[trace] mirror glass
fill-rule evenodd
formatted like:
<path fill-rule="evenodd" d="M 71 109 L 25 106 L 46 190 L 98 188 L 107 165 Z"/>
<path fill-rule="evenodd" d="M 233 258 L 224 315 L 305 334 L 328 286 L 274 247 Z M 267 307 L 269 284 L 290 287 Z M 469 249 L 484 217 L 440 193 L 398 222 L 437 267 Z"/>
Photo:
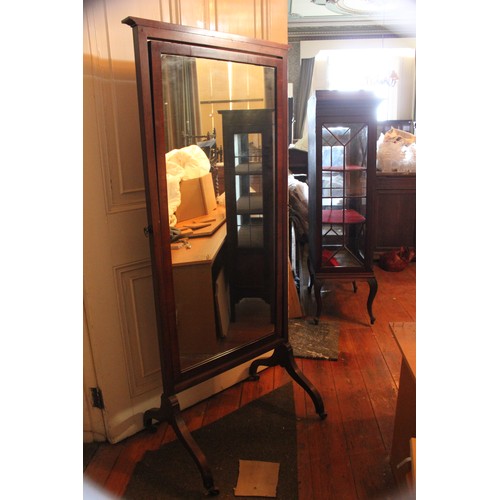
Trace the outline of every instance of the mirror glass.
<path fill-rule="evenodd" d="M 274 277 L 275 255 L 274 198 L 275 152 L 274 122 L 275 108 L 275 68 L 246 63 L 180 55 L 162 54 L 161 59 L 165 151 L 169 206 L 170 227 L 175 229 L 171 249 L 177 330 L 181 372 L 275 333 L 275 290 Z"/>

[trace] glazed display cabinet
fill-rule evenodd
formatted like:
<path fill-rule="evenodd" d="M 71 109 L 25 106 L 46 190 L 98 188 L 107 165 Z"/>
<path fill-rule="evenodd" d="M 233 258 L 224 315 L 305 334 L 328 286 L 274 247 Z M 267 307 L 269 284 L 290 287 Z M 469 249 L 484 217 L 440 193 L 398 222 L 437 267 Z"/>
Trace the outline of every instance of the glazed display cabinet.
<path fill-rule="evenodd" d="M 273 131 L 274 109 L 222 110 L 224 173 L 225 199 L 227 218 L 227 250 L 229 258 L 228 275 L 231 291 L 231 319 L 235 319 L 236 303 L 246 299 L 260 299 L 264 302 L 253 300 L 255 306 L 272 305 L 272 296 L 267 292 L 273 288 L 274 273 L 273 252 L 272 246 L 274 241 L 271 233 L 273 226 L 273 193 L 274 135 Z"/>
<path fill-rule="evenodd" d="M 372 269 L 373 253 L 373 194 L 376 164 L 376 135 L 377 131 L 376 110 L 379 100 L 367 92 L 317 91 L 308 101 L 309 138 L 308 178 L 309 182 L 309 242 L 308 265 L 310 277 L 308 291 L 314 290 L 317 308 L 314 321 L 319 322 L 322 306 L 321 291 L 324 280 L 351 280 L 354 288 L 357 292 L 357 281 L 366 281 L 370 285 L 367 306 L 371 324 L 375 321 L 372 306 L 377 290 L 377 282 Z"/>

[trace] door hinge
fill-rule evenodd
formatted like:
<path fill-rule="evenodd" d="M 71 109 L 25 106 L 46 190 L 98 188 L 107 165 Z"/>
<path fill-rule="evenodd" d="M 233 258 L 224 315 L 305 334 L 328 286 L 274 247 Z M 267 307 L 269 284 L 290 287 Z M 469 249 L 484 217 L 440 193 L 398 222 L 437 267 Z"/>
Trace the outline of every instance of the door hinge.
<path fill-rule="evenodd" d="M 102 391 L 97 387 L 92 387 L 91 389 L 90 387 L 92 399 L 92 406 L 100 409 L 104 409 L 104 404 L 103 400 Z"/>

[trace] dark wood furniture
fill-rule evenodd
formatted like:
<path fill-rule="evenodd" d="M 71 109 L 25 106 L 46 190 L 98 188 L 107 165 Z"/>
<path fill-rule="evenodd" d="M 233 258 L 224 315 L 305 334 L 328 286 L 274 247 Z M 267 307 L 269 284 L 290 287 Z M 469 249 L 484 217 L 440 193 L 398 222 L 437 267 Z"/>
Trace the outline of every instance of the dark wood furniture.
<path fill-rule="evenodd" d="M 280 365 L 308 393 L 320 418 L 326 417 L 323 401 L 318 391 L 301 372 L 294 360 L 292 349 L 288 342 L 287 293 L 288 272 L 287 245 L 287 55 L 288 47 L 280 44 L 194 28 L 129 17 L 122 22 L 133 28 L 145 182 L 152 267 L 163 390 L 160 407 L 148 410 L 143 417 L 145 427 L 151 429 L 154 421 L 165 421 L 170 424 L 198 467 L 208 494 L 213 495 L 218 493 L 210 467 L 203 452 L 192 437 L 182 417 L 176 394 L 244 363 L 249 363 L 249 377 L 256 380 L 258 367 Z M 244 306 L 226 325 L 218 339 L 211 338 L 208 352 L 202 352 L 207 325 L 192 323 L 188 343 L 179 339 L 178 306 L 189 303 L 194 317 L 202 299 L 193 300 L 186 292 L 185 287 L 176 286 L 176 276 L 172 264 L 172 252 L 190 252 L 189 244 L 179 250 L 171 242 L 167 179 L 165 153 L 184 147 L 184 137 L 201 135 L 195 124 L 214 119 L 220 110 L 253 107 L 273 109 L 272 135 L 274 142 L 272 159 L 268 165 L 269 173 L 262 177 L 263 191 L 268 194 L 270 206 L 266 211 L 269 228 L 264 234 L 274 277 L 265 283 L 265 293 L 273 304 L 270 313 Z M 231 267 L 229 243 L 225 240 L 214 254 L 214 262 L 209 266 L 218 273 L 213 278 L 214 286 L 203 299 L 213 305 L 210 309 L 218 321 L 227 320 L 227 298 L 238 292 L 227 277 Z M 235 217 L 230 204 L 226 208 L 226 217 L 229 222 Z M 198 336 L 200 340 L 200 352 L 192 347 Z M 194 354 L 200 355 L 187 364 L 182 361 Z M 259 357 L 273 350 L 271 357 Z"/>
<path fill-rule="evenodd" d="M 374 258 L 376 259 L 383 253 L 402 247 L 416 248 L 416 174 L 411 172 L 377 172 L 375 187 L 375 233 Z M 390 120 L 377 123 L 377 137 L 393 128 L 414 134 L 416 133 L 416 122 L 412 120 Z"/>
<path fill-rule="evenodd" d="M 376 176 L 375 189 L 375 209 L 374 213 L 375 221 L 375 238 L 374 257 L 376 258 L 381 254 L 394 249 L 398 249 L 403 246 L 416 249 L 416 173 L 383 173 L 379 172 Z"/>
<path fill-rule="evenodd" d="M 181 370 L 203 360 L 208 359 L 220 352 L 222 338 L 226 334 L 225 323 L 221 319 L 217 306 L 217 301 L 205 299 L 213 295 L 213 291 L 219 280 L 222 264 L 221 260 L 224 243 L 226 239 L 226 224 L 220 225 L 220 221 L 226 217 L 222 207 L 218 207 L 211 217 L 216 219 L 214 226 L 219 228 L 209 235 L 189 239 L 189 251 L 184 246 L 172 252 L 173 283 L 177 298 L 176 307 L 176 322 L 179 345 Z M 196 314 L 193 314 L 193 304 L 196 304 Z M 182 224 L 191 222 L 184 220 Z"/>
<path fill-rule="evenodd" d="M 227 232 L 228 276 L 230 287 L 231 319 L 235 318 L 236 304 L 242 300 L 253 298 L 262 299 L 274 310 L 273 298 L 270 291 L 274 289 L 274 270 L 273 249 L 269 246 L 274 244 L 272 233 L 274 225 L 273 209 L 274 205 L 273 173 L 274 155 L 274 109 L 220 110 L 223 117 L 222 123 L 224 144 L 223 152 L 224 165 L 225 202 L 227 211 Z"/>
<path fill-rule="evenodd" d="M 367 281 L 370 289 L 367 304 L 371 324 L 376 320 L 371 309 L 377 290 L 377 282 L 372 269 L 373 249 L 373 192 L 376 170 L 376 135 L 377 131 L 376 110 L 379 100 L 367 92 L 317 91 L 308 101 L 309 193 L 309 253 L 308 262 L 310 278 L 309 291 L 314 287 L 317 308 L 315 322 L 319 321 L 322 306 L 321 291 L 324 280 L 351 280 L 355 291 L 357 280 Z"/>
<path fill-rule="evenodd" d="M 291 147 L 288 151 L 289 159 L 289 169 L 291 173 L 299 177 L 302 182 L 306 180 L 308 173 L 308 151 L 305 151 Z"/>

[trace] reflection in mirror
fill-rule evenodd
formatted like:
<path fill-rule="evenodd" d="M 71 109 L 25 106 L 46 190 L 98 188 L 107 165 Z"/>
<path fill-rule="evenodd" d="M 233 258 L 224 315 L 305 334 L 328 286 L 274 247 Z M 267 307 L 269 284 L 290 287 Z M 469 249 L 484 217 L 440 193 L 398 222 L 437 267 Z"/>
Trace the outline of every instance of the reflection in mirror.
<path fill-rule="evenodd" d="M 182 371 L 271 334 L 275 332 L 275 252 L 274 243 L 275 107 L 275 68 L 250 64 L 168 54 L 162 54 L 163 104 L 170 225 L 175 224 L 177 240 L 172 242 L 172 257 L 177 329 Z"/>

